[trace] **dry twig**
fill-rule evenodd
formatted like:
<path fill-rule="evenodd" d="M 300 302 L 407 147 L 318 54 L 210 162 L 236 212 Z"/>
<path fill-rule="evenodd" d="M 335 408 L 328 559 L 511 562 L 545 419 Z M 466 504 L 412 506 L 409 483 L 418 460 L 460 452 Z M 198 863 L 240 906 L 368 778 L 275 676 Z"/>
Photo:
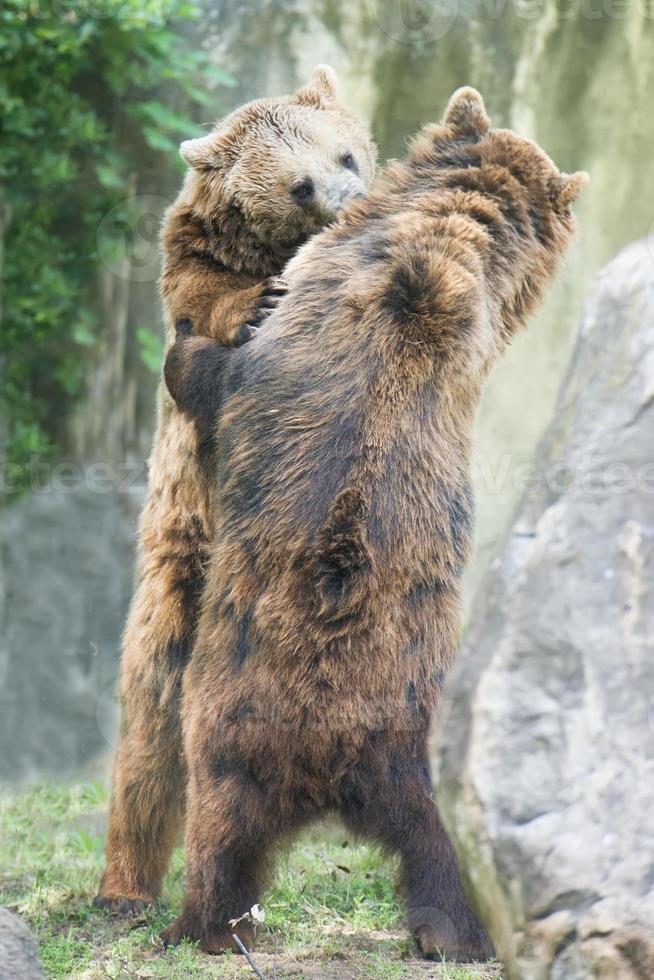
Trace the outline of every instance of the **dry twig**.
<path fill-rule="evenodd" d="M 254 908 L 237 919 L 230 921 L 230 926 L 232 930 L 232 935 L 241 952 L 256 975 L 261 980 L 267 980 L 267 978 L 261 970 L 245 946 L 236 932 L 236 929 L 240 923 L 245 921 L 256 928 L 256 923 L 263 920 L 263 911 L 260 906 L 254 906 Z"/>

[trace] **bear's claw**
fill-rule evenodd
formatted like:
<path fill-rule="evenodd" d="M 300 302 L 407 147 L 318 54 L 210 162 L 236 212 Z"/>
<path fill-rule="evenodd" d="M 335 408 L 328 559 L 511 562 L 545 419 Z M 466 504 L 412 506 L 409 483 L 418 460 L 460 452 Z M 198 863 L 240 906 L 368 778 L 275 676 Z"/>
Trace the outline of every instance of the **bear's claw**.
<path fill-rule="evenodd" d="M 277 306 L 280 300 L 288 292 L 288 286 L 283 276 L 278 276 L 267 279 L 262 290 L 257 308 L 250 320 L 248 321 L 248 325 L 255 328 L 259 327 L 268 317 Z"/>
<path fill-rule="evenodd" d="M 219 954 L 229 951 L 237 953 L 242 953 L 231 932 L 228 928 L 208 933 L 201 928 L 199 924 L 181 915 L 160 935 L 164 948 L 179 945 L 183 940 L 198 941 L 200 951 L 212 954 Z M 238 936 L 245 947 L 249 952 L 252 948 L 254 939 L 254 930 L 249 924 L 243 923 L 238 926 Z"/>
<path fill-rule="evenodd" d="M 93 898 L 92 907 L 99 910 L 103 910 L 115 915 L 124 915 L 136 917 L 140 917 L 147 911 L 156 907 L 156 902 L 152 899 L 121 896 L 105 896 L 101 894 Z"/>
<path fill-rule="evenodd" d="M 431 960 L 444 960 L 459 962 L 484 962 L 495 957 L 495 952 L 485 932 L 480 928 L 478 936 L 460 941 L 453 941 L 453 937 L 440 935 L 437 930 L 430 926 L 422 926 L 413 933 L 420 952 L 423 958 Z"/>

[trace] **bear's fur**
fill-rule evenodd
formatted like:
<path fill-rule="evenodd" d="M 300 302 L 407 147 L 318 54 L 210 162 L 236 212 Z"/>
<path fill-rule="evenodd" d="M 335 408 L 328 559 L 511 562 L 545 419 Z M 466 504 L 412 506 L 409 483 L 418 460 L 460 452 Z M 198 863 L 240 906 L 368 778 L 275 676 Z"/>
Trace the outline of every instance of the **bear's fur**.
<path fill-rule="evenodd" d="M 575 229 L 569 207 L 587 178 L 562 175 L 538 146 L 507 131 L 491 131 L 480 95 L 470 88 L 454 94 L 441 125 L 429 126 L 416 138 L 407 161 L 393 164 L 367 200 L 351 205 L 336 225 L 305 246 L 287 268 L 288 293 L 244 353 L 198 337 L 181 338 L 168 355 L 164 374 L 175 400 L 205 434 L 218 422 L 217 524 L 195 647 L 184 679 L 183 728 L 188 769 L 187 896 L 180 916 L 163 935 L 167 944 L 188 936 L 209 952 L 234 947 L 230 924 L 259 900 L 273 847 L 320 813 L 337 812 L 352 831 L 373 838 L 400 855 L 411 926 L 425 956 L 487 957 L 491 948 L 465 897 L 452 849 L 442 829 L 430 787 L 426 735 L 444 673 L 452 661 L 459 631 L 460 577 L 471 547 L 472 505 L 469 472 L 473 419 L 485 377 L 538 301 Z"/>
<path fill-rule="evenodd" d="M 460 578 L 471 548 L 472 506 L 469 470 L 474 416 L 485 378 L 527 315 L 534 310 L 575 230 L 570 208 L 587 176 L 564 176 L 536 145 L 507 131 L 492 131 L 479 93 L 465 88 L 453 95 L 441 125 L 428 126 L 416 137 L 406 162 L 394 163 L 366 200 L 351 205 L 336 225 L 305 246 L 287 268 L 288 292 L 244 353 L 199 337 L 180 338 L 168 355 L 164 376 L 174 397 L 205 434 L 218 421 L 217 521 L 196 643 L 184 678 L 183 725 L 188 772 L 187 894 L 182 913 L 163 936 L 168 945 L 188 937 L 210 952 L 233 947 L 230 923 L 259 900 L 273 848 L 319 814 L 337 812 L 351 831 L 375 839 L 400 856 L 411 927 L 424 954 L 483 959 L 491 947 L 466 900 L 455 859 L 431 794 L 427 742 L 428 724 L 456 646 L 460 620 Z"/>
<path fill-rule="evenodd" d="M 375 170 L 375 149 L 366 126 L 336 101 L 334 72 L 323 65 L 316 69 L 309 84 L 288 98 L 256 100 L 231 114 L 208 136 L 182 144 L 181 154 L 191 167 L 177 201 L 166 214 L 163 230 L 164 263 L 161 284 L 168 344 L 174 337 L 176 321 L 192 319 L 195 332 L 235 346 L 250 335 L 245 321 L 255 322 L 275 299 L 276 285 L 267 278 L 278 275 L 299 244 L 334 218 L 345 202 L 366 190 Z M 121 668 L 122 732 L 115 763 L 105 872 L 96 906 L 135 913 L 156 899 L 182 813 L 184 781 L 179 712 L 181 681 L 194 633 L 208 546 L 213 537 L 214 489 L 210 451 L 197 437 L 195 426 L 178 411 L 162 384 L 158 424 L 150 464 L 149 494 L 140 524 L 137 582 L 126 628 Z"/>

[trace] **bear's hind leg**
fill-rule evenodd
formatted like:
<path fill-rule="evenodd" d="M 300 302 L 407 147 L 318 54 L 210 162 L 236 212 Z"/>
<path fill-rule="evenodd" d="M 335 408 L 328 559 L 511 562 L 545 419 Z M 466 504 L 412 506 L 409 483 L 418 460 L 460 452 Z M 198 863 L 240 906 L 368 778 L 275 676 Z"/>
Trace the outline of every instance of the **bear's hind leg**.
<path fill-rule="evenodd" d="M 376 840 L 390 852 L 399 854 L 401 862 L 401 885 L 408 903 L 408 924 L 425 958 L 453 959 L 459 961 L 486 960 L 494 955 L 492 945 L 473 912 L 465 895 L 455 854 L 443 827 L 432 797 L 427 761 L 408 753 L 405 758 L 394 756 L 382 772 L 377 763 L 367 771 L 362 767 L 351 776 L 342 790 L 341 811 L 346 825 L 356 833 Z"/>
<path fill-rule="evenodd" d="M 120 914 L 139 914 L 147 907 L 156 903 L 172 849 L 183 820 L 185 772 L 182 747 L 180 706 L 184 659 L 176 652 L 171 653 L 166 664 L 152 651 L 146 654 L 140 645 L 138 653 L 138 669 L 130 661 L 131 646 L 129 633 L 121 686 L 123 690 L 123 718 L 121 736 L 115 760 L 106 854 L 106 868 L 93 906 Z M 183 649 L 179 644 L 174 646 L 175 651 Z"/>
<path fill-rule="evenodd" d="M 107 844 L 107 863 L 95 905 L 112 911 L 137 913 L 157 900 L 174 842 L 183 821 L 186 776 L 182 735 L 182 684 L 192 652 L 204 582 L 208 546 L 213 534 L 212 458 L 201 453 L 194 423 L 184 418 L 166 398 L 150 462 L 149 489 L 139 528 L 138 578 L 125 630 L 120 676 L 122 722 L 114 769 Z"/>
<path fill-rule="evenodd" d="M 189 787 L 186 837 L 187 893 L 181 914 L 161 936 L 165 946 L 176 945 L 184 939 L 199 942 L 199 948 L 208 953 L 219 953 L 229 950 L 240 951 L 233 938 L 230 922 L 247 914 L 260 899 L 274 846 L 291 828 L 294 822 L 287 807 L 282 807 L 248 771 L 245 766 L 229 765 L 227 775 L 223 759 L 213 761 L 195 757 Z M 247 949 L 252 947 L 255 932 L 250 924 L 242 922 L 236 931 Z"/>
<path fill-rule="evenodd" d="M 93 903 L 94 907 L 118 914 L 138 915 L 156 903 L 172 849 L 183 820 L 184 775 L 181 754 L 181 738 L 173 726 L 176 720 L 169 717 L 171 724 L 164 738 L 161 715 L 157 723 L 142 724 L 123 734 L 114 769 L 112 801 L 106 855 L 107 863 L 98 894 Z"/>
<path fill-rule="evenodd" d="M 186 481 L 195 509 L 185 515 L 180 504 L 175 508 L 176 473 L 166 471 L 160 460 L 154 468 L 161 480 L 152 487 L 141 526 L 142 552 L 138 585 L 132 602 L 124 640 L 120 681 L 122 713 L 120 740 L 115 758 L 107 843 L 106 868 L 94 906 L 114 912 L 136 914 L 156 902 L 174 842 L 183 821 L 186 774 L 183 753 L 181 709 L 182 682 L 193 643 L 199 597 L 203 583 L 204 538 L 197 529 L 204 499 L 201 473 L 186 461 Z M 172 466 L 177 460 L 175 447 L 162 442 L 161 450 Z"/>

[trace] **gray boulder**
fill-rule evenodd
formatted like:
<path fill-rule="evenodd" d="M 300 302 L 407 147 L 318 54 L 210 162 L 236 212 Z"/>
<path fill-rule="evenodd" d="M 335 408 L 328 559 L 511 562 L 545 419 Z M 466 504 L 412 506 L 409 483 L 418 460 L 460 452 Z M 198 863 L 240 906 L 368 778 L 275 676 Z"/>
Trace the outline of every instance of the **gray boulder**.
<path fill-rule="evenodd" d="M 439 732 L 439 803 L 462 863 L 470 893 L 512 980 L 633 980 L 654 977 L 654 249 L 640 241 L 623 250 L 598 277 L 591 290 L 554 419 L 539 450 L 534 474 L 502 549 L 486 579 L 445 692 Z"/>
<path fill-rule="evenodd" d="M 4 907 L 0 907 L 0 980 L 44 980 L 44 975 L 39 962 L 34 940 L 27 926 L 16 916 Z"/>
<path fill-rule="evenodd" d="M 0 782 L 78 771 L 110 751 L 116 708 L 113 691 L 118 669 L 120 639 L 131 589 L 136 513 L 143 497 L 138 488 L 104 492 L 104 486 L 79 469 L 77 478 L 67 489 L 63 479 L 52 482 L 2 510 L 0 517 Z"/>

